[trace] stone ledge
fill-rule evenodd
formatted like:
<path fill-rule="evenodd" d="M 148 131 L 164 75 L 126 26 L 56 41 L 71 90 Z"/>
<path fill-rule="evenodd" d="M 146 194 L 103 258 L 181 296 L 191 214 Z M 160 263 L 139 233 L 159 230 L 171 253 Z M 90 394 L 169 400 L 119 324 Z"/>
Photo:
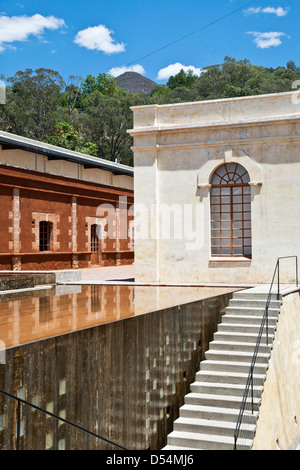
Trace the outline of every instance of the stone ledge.
<path fill-rule="evenodd" d="M 218 262 L 216 263 L 225 262 L 238 262 L 238 263 L 242 262 L 246 262 L 251 263 L 252 261 L 252 259 L 244 257 L 212 257 L 209 259 L 209 263 L 211 263 Z"/>

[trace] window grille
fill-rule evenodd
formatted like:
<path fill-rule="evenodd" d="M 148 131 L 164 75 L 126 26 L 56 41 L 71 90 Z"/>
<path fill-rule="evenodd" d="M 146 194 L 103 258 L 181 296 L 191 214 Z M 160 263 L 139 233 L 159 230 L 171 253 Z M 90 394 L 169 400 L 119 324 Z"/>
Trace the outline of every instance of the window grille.
<path fill-rule="evenodd" d="M 210 196 L 211 208 L 211 254 L 214 256 L 241 256 L 251 258 L 252 251 L 251 230 L 251 188 L 249 184 L 250 179 L 247 171 L 240 164 L 234 163 L 226 163 L 215 170 L 211 180 L 211 192 Z"/>
<path fill-rule="evenodd" d="M 39 222 L 39 250 L 42 251 L 50 251 L 51 234 L 52 228 L 52 223 L 51 223 L 47 221 L 43 221 Z"/>

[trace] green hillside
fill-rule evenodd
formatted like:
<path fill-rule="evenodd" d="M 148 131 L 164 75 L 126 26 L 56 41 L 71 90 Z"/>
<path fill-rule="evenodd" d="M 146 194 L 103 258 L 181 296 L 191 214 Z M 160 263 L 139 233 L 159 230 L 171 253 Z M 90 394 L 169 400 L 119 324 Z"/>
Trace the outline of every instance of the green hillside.
<path fill-rule="evenodd" d="M 66 83 L 57 71 L 41 68 L 34 71 L 30 69 L 19 71 L 12 77 L 0 76 L 7 84 L 5 104 L 0 105 L 0 129 L 9 132 L 24 136 L 121 163 L 133 165 L 132 140 L 126 131 L 133 126 L 131 106 L 150 104 L 164 104 L 284 92 L 295 90 L 295 81 L 300 80 L 300 69 L 292 60 L 285 66 L 272 69 L 252 64 L 247 60 L 238 60 L 225 56 L 224 63 L 203 68 L 202 74 L 198 77 L 189 72 L 182 71 L 169 79 L 166 85 L 157 85 L 150 91 L 133 93 L 118 87 L 116 78 L 100 72 L 96 78 L 89 74 L 85 79 L 71 75 Z M 132 75 L 136 81 L 136 75 Z"/>

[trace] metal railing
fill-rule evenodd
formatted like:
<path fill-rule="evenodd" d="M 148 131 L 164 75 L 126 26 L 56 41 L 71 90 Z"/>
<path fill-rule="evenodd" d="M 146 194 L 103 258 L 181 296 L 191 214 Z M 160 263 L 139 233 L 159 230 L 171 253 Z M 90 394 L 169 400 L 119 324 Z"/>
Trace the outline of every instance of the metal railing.
<path fill-rule="evenodd" d="M 295 283 L 298 288 L 298 256 L 286 256 L 284 257 L 278 257 L 269 291 L 259 332 L 252 359 L 248 376 L 239 413 L 234 433 L 234 450 L 237 450 L 237 443 L 239 436 L 249 394 L 251 392 L 250 401 L 251 413 L 253 416 L 254 410 L 254 369 L 263 333 L 264 327 L 266 327 L 266 344 L 269 345 L 268 311 L 272 295 L 275 292 L 272 292 L 275 279 L 277 272 L 277 290 L 276 294 L 277 300 L 280 300 L 280 260 L 291 258 L 295 258 Z"/>
<path fill-rule="evenodd" d="M 114 442 L 80 426 L 50 412 L 19 397 L 0 389 L 0 394 L 1 394 L 10 398 L 17 401 L 16 436 L 16 450 L 20 450 L 21 426 L 21 404 L 26 405 L 47 415 L 57 420 L 61 421 L 70 426 L 99 439 L 122 450 L 127 450 L 126 448 Z"/>

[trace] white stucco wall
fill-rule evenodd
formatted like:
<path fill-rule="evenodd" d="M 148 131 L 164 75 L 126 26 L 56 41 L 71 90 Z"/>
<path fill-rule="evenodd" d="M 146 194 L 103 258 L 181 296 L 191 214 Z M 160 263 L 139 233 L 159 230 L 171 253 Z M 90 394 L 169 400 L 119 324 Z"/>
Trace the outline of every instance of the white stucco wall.
<path fill-rule="evenodd" d="M 300 219 L 300 105 L 294 105 L 291 92 L 283 94 L 171 105 L 134 107 L 134 129 L 129 132 L 134 138 L 135 170 L 135 262 L 136 280 L 140 282 L 177 282 L 181 283 L 216 282 L 270 282 L 278 256 L 300 255 L 299 241 Z M 214 170 L 224 162 L 236 162 L 244 166 L 250 175 L 252 222 L 252 259 L 240 258 L 215 258 L 211 256 L 210 237 L 210 178 Z M 175 236 L 164 239 L 162 229 L 167 219 L 162 207 L 171 210 L 176 209 L 182 217 L 177 216 L 171 228 L 171 232 L 175 230 Z M 149 226 L 148 235 L 141 231 L 142 207 L 147 214 Z M 192 240 L 196 223 L 198 238 Z M 182 225 L 183 237 L 178 236 L 178 229 Z M 286 277 L 286 282 L 292 282 L 292 278 Z"/>

